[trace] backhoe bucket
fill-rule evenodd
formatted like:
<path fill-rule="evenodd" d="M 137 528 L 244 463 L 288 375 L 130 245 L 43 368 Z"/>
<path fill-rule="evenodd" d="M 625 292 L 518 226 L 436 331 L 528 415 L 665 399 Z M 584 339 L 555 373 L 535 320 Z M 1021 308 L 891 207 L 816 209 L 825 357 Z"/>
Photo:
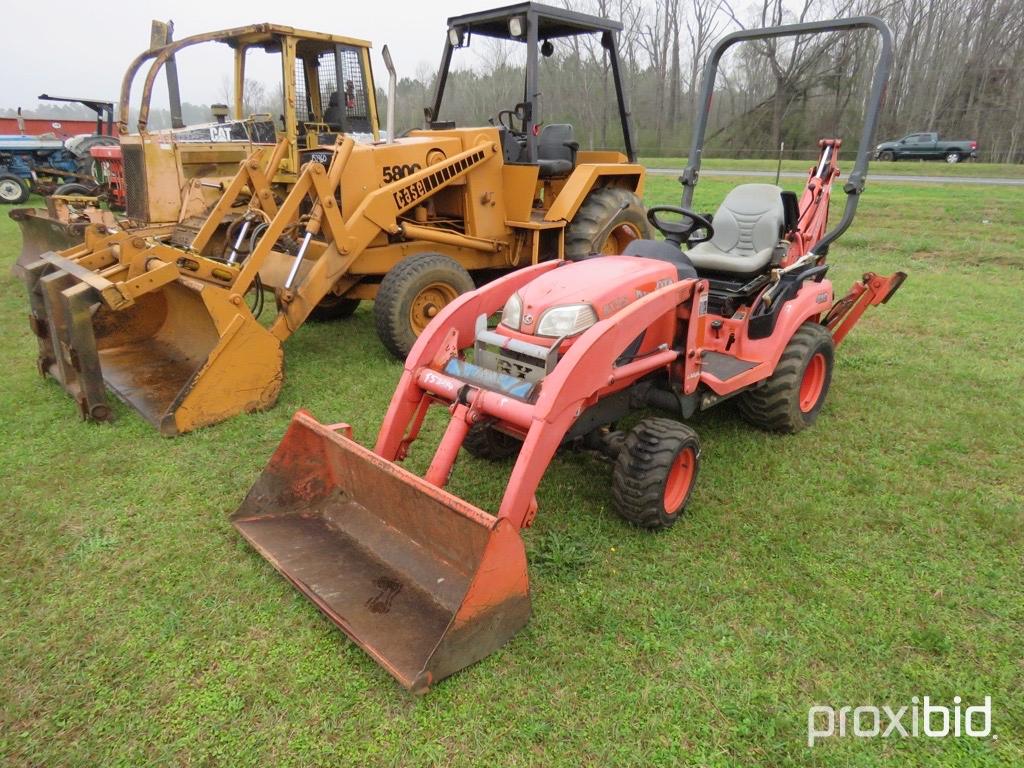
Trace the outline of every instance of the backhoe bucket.
<path fill-rule="evenodd" d="M 383 458 L 337 432 L 344 425 L 326 426 L 299 410 L 274 455 L 231 522 L 268 561 L 312 600 L 332 621 L 407 688 L 417 693 L 499 648 L 529 620 L 530 608 L 525 552 L 519 533 L 508 520 L 490 515 Z"/>
<path fill-rule="evenodd" d="M 29 264 L 37 260 L 43 253 L 60 251 L 70 248 L 83 242 L 85 228 L 90 225 L 88 221 L 73 222 L 63 222 L 50 217 L 45 209 L 22 208 L 10 210 L 9 217 L 17 222 L 21 231 L 22 243 L 21 251 L 11 270 L 13 276 L 24 280 L 25 269 Z"/>
<path fill-rule="evenodd" d="M 92 270 L 49 252 L 27 267 L 26 276 L 32 311 L 31 325 L 39 339 L 39 371 L 56 379 L 79 404 L 83 417 L 104 420 L 112 417 L 106 398 L 106 387 L 166 435 L 180 434 L 235 414 L 269 407 L 275 402 L 283 376 L 281 343 L 254 319 L 245 302 L 231 303 L 228 290 L 182 276 L 114 309 L 109 302 L 119 296 L 116 285 Z"/>

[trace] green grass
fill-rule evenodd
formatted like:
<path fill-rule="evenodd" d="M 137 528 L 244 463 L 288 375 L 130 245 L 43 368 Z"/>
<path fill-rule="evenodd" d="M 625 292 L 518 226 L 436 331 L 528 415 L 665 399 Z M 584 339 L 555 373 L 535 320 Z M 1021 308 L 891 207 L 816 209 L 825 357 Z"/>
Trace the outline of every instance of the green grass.
<path fill-rule="evenodd" d="M 885 175 L 988 178 L 1024 178 L 1024 164 L 1010 164 L 967 162 L 951 165 L 941 162 L 911 160 L 894 162 L 872 161 L 869 166 L 869 182 L 871 174 Z M 778 164 L 776 159 L 744 159 L 704 158 L 701 163 L 704 169 L 721 170 L 775 171 Z M 643 157 L 640 162 L 651 168 L 684 168 L 687 163 L 687 157 Z M 810 160 L 783 160 L 782 170 L 805 173 L 815 163 Z M 843 165 L 847 170 L 853 160 L 851 155 Z"/>
<path fill-rule="evenodd" d="M 570 452 L 555 459 L 539 490 L 540 515 L 524 536 L 530 559 L 534 619 L 507 646 L 418 699 L 408 695 L 239 538 L 228 521 L 300 406 L 326 421 L 348 420 L 364 443 L 371 442 L 401 368 L 378 345 L 367 307 L 347 323 L 304 326 L 287 344 L 287 379 L 278 406 L 176 439 L 162 438 L 118 402 L 113 425 L 82 424 L 61 388 L 38 377 L 22 287 L 6 274 L 19 243 L 12 221 L 0 219 L 0 326 L 7 352 L 0 406 L 3 430 L 0 604 L 0 763 L 19 766 L 268 765 L 281 766 L 552 765 L 1021 765 L 1024 761 L 1024 524 L 1024 319 L 1024 189 L 900 185 L 870 188 L 853 228 L 830 253 L 838 291 L 866 271 L 907 270 L 911 277 L 889 304 L 871 311 L 839 350 L 831 394 L 815 427 L 796 436 L 778 437 L 749 428 L 726 404 L 693 420 L 703 442 L 702 470 L 687 516 L 671 531 L 656 536 L 624 525 L 612 511 L 607 462 Z M 806 747 L 806 712 L 812 704 L 901 706 L 924 694 L 946 704 L 957 694 L 970 704 L 992 696 L 996 739 L 834 739 Z M 452 490 L 486 509 L 496 510 L 509 470 L 465 457 L 456 468 Z M 732 183 L 708 178 L 698 188 L 696 207 L 713 210 Z M 679 197 L 674 179 L 649 179 L 648 201 L 671 202 Z M 413 466 L 423 466 L 429 445 L 417 445 Z"/>

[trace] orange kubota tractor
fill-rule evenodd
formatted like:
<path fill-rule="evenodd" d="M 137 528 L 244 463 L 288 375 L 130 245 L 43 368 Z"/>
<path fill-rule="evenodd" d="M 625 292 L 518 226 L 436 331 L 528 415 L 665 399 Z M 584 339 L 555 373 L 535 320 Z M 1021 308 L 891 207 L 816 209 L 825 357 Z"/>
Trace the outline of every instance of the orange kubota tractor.
<path fill-rule="evenodd" d="M 39 339 L 39 369 L 65 386 L 86 418 L 105 421 L 114 415 L 106 399 L 107 387 L 167 435 L 177 434 L 275 403 L 283 376 L 283 342 L 309 318 L 345 318 L 364 300 L 373 300 L 377 334 L 390 352 L 403 358 L 427 324 L 449 302 L 492 276 L 545 260 L 599 252 L 614 253 L 649 233 L 641 202 L 645 172 L 635 161 L 627 104 L 619 72 L 615 36 L 622 26 L 616 22 L 528 2 L 450 19 L 429 127 L 393 137 L 394 71 L 388 56 L 392 94 L 387 141 L 355 143 L 341 105 L 325 109 L 323 119 L 338 124 L 334 141 L 301 152 L 302 168 L 284 195 L 272 182 L 297 168 L 294 144 L 287 131 L 243 161 L 233 179 L 215 183 L 220 197 L 205 218 L 192 218 L 186 203 L 177 223 L 110 233 L 99 226 L 87 228 L 83 246 L 45 255 L 26 267 L 32 327 Z M 537 59 L 570 37 L 597 36 L 610 59 L 626 152 L 580 150 L 570 124 L 542 124 Z M 474 37 L 495 38 L 526 44 L 525 100 L 504 109 L 485 127 L 461 127 L 438 120 L 454 49 L 468 46 Z M 143 134 L 132 144 L 122 137 L 127 174 L 145 162 L 148 173 L 175 158 Z M 273 292 L 278 314 L 268 328 L 258 321 L 264 292 Z M 178 200 L 156 196 L 152 187 L 144 199 L 150 207 Z M 189 187 L 196 196 L 208 193 L 205 178 Z M 374 93 L 368 69 L 363 71 L 365 95 Z"/>
<path fill-rule="evenodd" d="M 541 263 L 506 276 L 450 303 L 430 325 L 414 346 L 372 451 L 358 444 L 345 424 L 324 425 L 300 410 L 266 469 L 231 520 L 244 537 L 404 686 L 418 692 L 500 647 L 529 619 L 530 605 L 525 553 L 519 532 L 535 519 L 537 487 L 558 447 L 578 441 L 615 457 L 611 488 L 619 514 L 634 525 L 655 529 L 672 527 L 686 506 L 700 466 L 700 438 L 685 422 L 694 413 L 733 397 L 753 425 L 793 433 L 816 421 L 832 380 L 834 350 L 868 307 L 888 301 L 906 276 L 868 274 L 837 301 L 827 274 L 826 251 L 850 225 L 864 184 L 870 150 L 892 57 L 890 30 L 878 18 L 861 17 L 738 32 L 716 43 L 707 63 L 681 208 L 658 206 L 647 214 L 665 240 L 635 240 L 618 255 Z M 744 184 L 731 191 L 711 219 L 689 209 L 719 60 L 737 42 L 860 28 L 876 29 L 882 44 L 843 217 L 830 232 L 827 223 L 831 185 L 838 174 L 839 139 L 824 139 L 801 199 L 770 184 Z M 517 456 L 499 511 L 491 514 L 443 490 L 461 448 L 485 459 Z M 429 407 L 447 408 L 451 419 L 423 478 L 398 465 L 411 451 Z M 625 434 L 613 426 L 634 407 L 662 408 L 668 416 L 644 418 Z M 500 323 L 492 329 L 488 319 L 500 311 Z"/>

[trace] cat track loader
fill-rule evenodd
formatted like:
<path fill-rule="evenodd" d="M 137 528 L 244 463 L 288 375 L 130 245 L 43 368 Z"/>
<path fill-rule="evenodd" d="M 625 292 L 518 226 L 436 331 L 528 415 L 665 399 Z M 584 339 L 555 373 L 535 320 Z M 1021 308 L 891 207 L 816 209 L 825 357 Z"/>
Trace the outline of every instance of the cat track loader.
<path fill-rule="evenodd" d="M 154 21 L 150 47 L 132 60 L 123 77 L 118 106 L 121 180 L 126 188 L 126 211 L 116 216 L 84 208 L 84 199 L 57 196 L 45 209 L 19 208 L 10 212 L 22 232 L 22 250 L 11 272 L 23 278 L 25 267 L 45 252 L 69 249 L 83 242 L 85 228 L 102 214 L 109 230 L 155 224 L 172 225 L 206 215 L 219 198 L 219 188 L 233 176 L 240 162 L 260 147 L 273 147 L 280 138 L 289 139 L 289 149 L 272 180 L 275 194 L 283 195 L 297 179 L 304 151 L 332 141 L 342 131 L 372 142 L 379 137 L 376 97 L 369 57 L 369 41 L 266 23 L 202 33 L 170 41 L 170 25 Z M 209 122 L 185 124 L 179 92 L 176 63 L 188 60 L 194 51 L 213 59 L 222 45 L 231 49 L 233 104 L 211 105 Z M 170 128 L 158 128 L 151 125 L 154 90 L 162 73 L 168 77 Z M 246 94 L 256 83 L 270 93 L 280 92 L 282 101 L 272 113 L 253 113 L 246 103 Z M 348 90 L 344 109 L 329 106 L 339 89 Z M 138 108 L 135 133 L 130 131 L 129 116 Z M 140 95 L 133 87 L 137 79 L 143 80 Z"/>
<path fill-rule="evenodd" d="M 619 250 L 650 233 L 641 202 L 645 169 L 636 163 L 615 46 L 616 22 L 530 3 L 450 19 L 438 87 L 427 127 L 394 139 L 392 110 L 385 142 L 361 143 L 342 131 L 333 142 L 303 151 L 300 174 L 283 197 L 274 185 L 296 153 L 287 135 L 244 160 L 204 220 L 109 233 L 97 225 L 87 228 L 83 245 L 58 253 L 48 252 L 25 268 L 33 330 L 39 339 L 39 371 L 63 384 L 87 419 L 106 420 L 114 415 L 105 395 L 108 388 L 167 435 L 179 434 L 239 413 L 266 408 L 274 404 L 283 378 L 282 343 L 311 316 L 324 318 L 349 316 L 361 300 L 372 299 L 378 333 L 389 352 L 404 358 L 418 335 L 446 305 L 488 278 L 543 261 Z M 526 94 L 537 94 L 537 41 L 598 34 L 612 61 L 626 153 L 579 151 L 568 124 L 540 125 L 540 104 L 529 99 L 504 111 L 487 127 L 461 127 L 437 120 L 453 51 L 477 34 L 527 43 Z M 273 293 L 278 313 L 268 328 L 258 320 L 265 294 Z M 385 46 L 392 95 L 397 79 Z"/>

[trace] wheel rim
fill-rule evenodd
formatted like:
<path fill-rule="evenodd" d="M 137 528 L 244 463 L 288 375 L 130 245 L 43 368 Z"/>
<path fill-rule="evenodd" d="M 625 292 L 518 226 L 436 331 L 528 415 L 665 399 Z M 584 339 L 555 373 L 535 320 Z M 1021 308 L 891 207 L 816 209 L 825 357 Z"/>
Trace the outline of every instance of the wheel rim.
<path fill-rule="evenodd" d="M 693 447 L 686 447 L 674 459 L 666 481 L 663 500 L 665 512 L 670 515 L 676 514 L 682 506 L 687 497 L 693 480 L 696 463 L 696 455 Z"/>
<path fill-rule="evenodd" d="M 801 412 L 807 413 L 814 409 L 822 393 L 824 385 L 826 369 L 826 362 L 823 354 L 819 351 L 811 359 L 805 369 L 799 392 L 799 405 Z"/>
<path fill-rule="evenodd" d="M 625 222 L 615 226 L 608 235 L 601 249 L 601 253 L 605 255 L 617 255 L 621 254 L 629 243 L 640 238 L 642 234 L 637 226 L 631 223 Z"/>
<path fill-rule="evenodd" d="M 0 198 L 6 201 L 12 201 L 16 200 L 21 196 L 22 190 L 21 186 L 9 179 L 6 179 L 0 182 Z"/>
<path fill-rule="evenodd" d="M 455 299 L 458 295 L 458 291 L 451 285 L 441 282 L 435 282 L 428 285 L 418 293 L 414 299 L 410 308 L 410 325 L 416 335 L 420 334 L 443 307 Z"/>
<path fill-rule="evenodd" d="M 947 163 L 953 164 L 957 162 L 959 158 L 955 153 L 952 153 L 947 155 L 946 159 Z"/>

